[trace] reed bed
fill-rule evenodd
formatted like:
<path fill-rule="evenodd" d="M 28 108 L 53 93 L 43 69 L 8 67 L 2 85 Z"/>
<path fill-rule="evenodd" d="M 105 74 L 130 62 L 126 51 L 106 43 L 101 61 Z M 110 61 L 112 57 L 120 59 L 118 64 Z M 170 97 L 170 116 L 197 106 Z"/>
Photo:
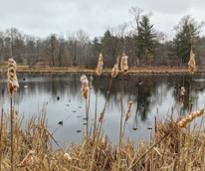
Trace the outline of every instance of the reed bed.
<path fill-rule="evenodd" d="M 174 170 L 178 171 L 199 170 L 205 170 L 205 134 L 204 136 L 205 129 L 189 131 L 191 129 L 180 128 L 177 122 L 172 121 L 166 122 L 157 122 L 157 130 L 150 143 L 145 143 L 141 142 L 138 147 L 133 143 L 129 141 L 127 142 L 124 140 L 120 147 L 120 149 L 114 145 L 104 136 L 100 134 L 96 137 L 90 136 L 84 137 L 82 143 L 78 144 L 72 144 L 66 149 L 59 148 L 58 150 L 53 150 L 51 145 L 54 140 L 47 128 L 45 114 L 42 114 L 39 119 L 32 118 L 28 121 L 24 129 L 22 127 L 22 120 L 15 120 L 14 139 L 14 162 L 15 170 L 19 171 L 23 170 L 46 171 L 54 171 L 81 170 L 79 171 L 88 170 L 98 171 L 110 170 L 117 171 L 119 170 L 126 171 L 130 170 L 135 171 L 155 171 L 159 170 L 170 171 Z M 11 169 L 10 160 L 10 134 L 8 122 L 9 118 L 5 118 L 2 123 L 1 152 L 1 170 L 8 171 Z"/>

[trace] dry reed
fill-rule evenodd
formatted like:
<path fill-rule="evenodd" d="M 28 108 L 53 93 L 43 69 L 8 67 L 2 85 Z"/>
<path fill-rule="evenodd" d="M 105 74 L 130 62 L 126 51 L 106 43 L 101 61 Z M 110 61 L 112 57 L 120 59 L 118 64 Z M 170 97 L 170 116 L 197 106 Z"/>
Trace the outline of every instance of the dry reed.
<path fill-rule="evenodd" d="M 14 125 L 13 120 L 14 118 L 13 114 L 14 116 L 13 107 L 13 97 L 19 87 L 18 80 L 16 74 L 16 61 L 15 63 L 14 59 L 10 58 L 8 61 L 8 65 L 7 78 L 8 89 L 10 96 L 10 133 L 11 131 L 10 140 L 11 148 L 11 152 L 10 156 L 12 157 L 10 158 L 11 164 L 11 171 L 15 170 L 14 169 L 14 162 L 13 157 L 14 153 L 13 140 L 14 139 L 13 136 L 14 132 L 13 134 L 13 123 Z"/>
<path fill-rule="evenodd" d="M 15 143 L 15 160 L 20 164 L 16 168 L 17 171 L 26 170 L 31 170 L 46 171 L 53 170 L 57 171 L 68 170 L 90 170 L 97 171 L 110 170 L 115 171 L 119 170 L 126 171 L 130 170 L 135 171 L 152 171 L 165 170 L 170 171 L 174 170 L 178 171 L 197 170 L 204 170 L 205 166 L 204 162 L 205 158 L 204 154 L 205 150 L 204 142 L 205 143 L 204 129 L 200 131 L 203 133 L 197 134 L 193 131 L 182 129 L 176 123 L 172 121 L 164 123 L 158 122 L 157 124 L 158 130 L 152 140 L 154 143 L 150 145 L 150 143 L 140 143 L 139 148 L 129 141 L 120 148 L 120 155 L 117 151 L 116 146 L 111 143 L 108 139 L 103 136 L 99 136 L 96 140 L 92 137 L 84 137 L 82 143 L 78 144 L 80 145 L 74 144 L 67 149 L 52 150 L 51 145 L 51 137 L 49 137 L 44 114 L 38 120 L 32 118 L 28 121 L 25 129 L 21 129 L 22 126 L 17 122 L 14 139 Z M 2 150 L 2 161 L 1 166 L 3 171 L 9 171 L 11 167 L 9 160 L 8 150 L 9 146 L 9 128 L 7 123 L 8 118 L 3 119 Z M 119 160 L 121 164 L 119 169 Z M 95 153 L 92 152 L 95 148 Z"/>
<path fill-rule="evenodd" d="M 88 136 L 88 131 L 89 133 L 88 126 L 88 119 L 89 115 L 88 117 L 89 112 L 90 94 L 90 84 L 88 79 L 86 75 L 84 73 L 80 78 L 81 85 L 81 89 L 82 95 L 85 101 L 85 122 L 86 120 L 85 127 L 85 136 Z"/>

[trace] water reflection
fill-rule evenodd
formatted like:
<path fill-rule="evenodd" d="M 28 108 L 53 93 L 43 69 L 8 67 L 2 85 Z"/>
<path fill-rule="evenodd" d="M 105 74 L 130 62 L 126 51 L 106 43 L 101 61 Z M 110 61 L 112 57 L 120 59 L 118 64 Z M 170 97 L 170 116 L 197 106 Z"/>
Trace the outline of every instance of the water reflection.
<path fill-rule="evenodd" d="M 134 102 L 134 107 L 132 111 L 132 117 L 126 125 L 126 136 L 137 142 L 141 139 L 145 139 L 149 138 L 151 129 L 147 129 L 153 127 L 155 117 L 164 119 L 172 114 L 176 116 L 183 115 L 191 110 L 195 110 L 204 106 L 205 86 L 205 80 L 202 76 L 194 77 L 188 76 L 131 76 L 119 77 L 113 80 L 109 102 L 105 117 L 106 119 L 104 127 L 104 131 L 110 138 L 113 142 L 117 142 L 118 137 L 120 113 L 120 97 L 123 90 L 125 110 L 130 99 Z M 84 120 L 84 103 L 81 96 L 79 79 L 80 75 L 76 74 L 62 75 L 45 75 L 41 76 L 22 74 L 23 75 L 18 75 L 20 79 L 20 88 L 15 98 L 16 107 L 20 115 L 25 115 L 25 118 L 29 118 L 32 114 L 39 115 L 44 104 L 47 104 L 47 111 L 48 125 L 51 132 L 53 131 L 56 138 L 61 144 L 75 142 L 79 142 L 81 139 Z M 94 76 L 93 87 L 91 94 L 90 123 L 93 122 L 95 99 L 96 92 L 98 92 L 98 114 L 102 111 L 106 96 L 109 82 L 111 78 L 109 76 L 97 77 Z M 6 90 L 6 84 L 4 79 L 1 79 L 1 87 L 4 103 L 4 107 L 8 112 L 8 94 Z M 184 103 L 183 107 L 179 105 L 180 93 L 180 89 L 183 85 L 185 89 Z"/>

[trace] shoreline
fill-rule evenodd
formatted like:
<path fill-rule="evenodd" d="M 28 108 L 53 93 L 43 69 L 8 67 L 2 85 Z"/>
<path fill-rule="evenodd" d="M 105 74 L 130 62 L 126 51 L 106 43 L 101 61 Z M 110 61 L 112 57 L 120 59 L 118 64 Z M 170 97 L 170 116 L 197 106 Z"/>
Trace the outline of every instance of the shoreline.
<path fill-rule="evenodd" d="M 82 68 L 78 67 L 34 67 L 22 66 L 18 66 L 17 68 L 17 72 L 20 73 L 63 73 L 84 73 L 93 74 L 95 73 L 95 69 Z M 168 74 L 172 75 L 181 74 L 190 74 L 188 70 L 188 67 L 167 67 L 165 66 L 151 67 L 147 66 L 149 67 L 134 67 L 130 68 L 128 72 L 126 73 L 131 75 L 134 74 L 141 74 L 139 75 L 148 74 L 154 74 L 161 75 Z M 205 67 L 198 67 L 196 72 L 192 75 L 205 74 Z M 7 66 L 0 66 L 0 73 L 7 72 Z M 103 74 L 107 74 L 111 73 L 111 69 L 110 68 L 106 68 L 103 70 Z"/>

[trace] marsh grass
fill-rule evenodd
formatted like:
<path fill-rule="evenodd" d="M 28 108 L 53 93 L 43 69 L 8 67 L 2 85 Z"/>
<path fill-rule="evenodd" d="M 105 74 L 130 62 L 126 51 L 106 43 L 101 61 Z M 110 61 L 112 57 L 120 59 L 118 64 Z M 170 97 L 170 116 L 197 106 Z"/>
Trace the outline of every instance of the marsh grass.
<path fill-rule="evenodd" d="M 47 127 L 45 114 L 41 114 L 39 118 L 32 118 L 26 122 L 25 128 L 21 125 L 22 119 L 16 120 L 14 130 L 14 147 L 15 151 L 14 156 L 14 165 L 17 171 L 25 170 L 44 171 L 55 170 L 53 171 L 72 170 L 91 170 L 95 171 L 112 170 L 121 170 L 125 171 L 129 170 L 136 171 L 145 171 L 149 170 L 151 171 L 164 170 L 168 171 L 175 170 L 179 171 L 196 170 L 205 170 L 205 155 L 204 157 L 205 149 L 205 135 L 204 137 L 205 128 L 200 130 L 195 129 L 191 131 L 187 129 L 183 129 L 179 127 L 177 122 L 172 121 L 162 122 L 157 122 L 157 131 L 151 140 L 151 143 L 140 143 L 138 148 L 132 142 L 128 141 L 120 146 L 120 153 L 118 152 L 118 148 L 109 141 L 106 137 L 101 134 L 95 137 L 91 136 L 84 137 L 81 144 L 72 144 L 66 149 L 60 148 L 56 150 L 53 150 L 51 141 L 53 140 L 49 133 Z M 2 121 L 1 148 L 1 153 L 2 157 L 1 164 L 1 170 L 8 171 L 11 169 L 11 165 L 9 155 L 10 142 L 9 135 L 10 134 L 8 121 L 9 117 L 4 113 L 4 117 Z M 32 149 L 32 153 L 24 165 L 19 165 L 25 158 Z"/>

